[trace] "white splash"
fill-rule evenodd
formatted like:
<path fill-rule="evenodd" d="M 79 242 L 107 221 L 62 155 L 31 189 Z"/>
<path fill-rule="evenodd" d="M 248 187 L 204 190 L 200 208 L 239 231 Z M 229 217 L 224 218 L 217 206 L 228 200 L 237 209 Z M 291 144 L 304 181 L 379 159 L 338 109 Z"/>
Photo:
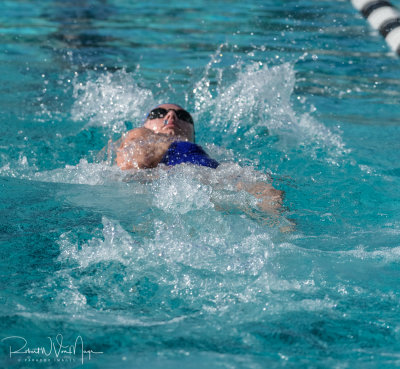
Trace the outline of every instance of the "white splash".
<path fill-rule="evenodd" d="M 184 214 L 193 209 L 208 209 L 214 206 L 211 201 L 212 187 L 201 182 L 181 171 L 175 171 L 174 175 L 171 173 L 166 173 L 154 184 L 154 205 L 166 212 Z"/>
<path fill-rule="evenodd" d="M 106 73 L 101 75 L 95 80 L 88 79 L 85 83 L 75 81 L 74 86 L 73 97 L 75 101 L 71 112 L 73 120 L 89 122 L 87 125 L 112 127 L 113 132 L 121 133 L 125 129 L 124 120 L 130 120 L 134 122 L 136 126 L 139 126 L 143 120 L 143 114 L 156 104 L 155 103 L 152 92 L 147 89 L 139 87 L 134 79 L 134 75 L 123 71 L 119 71 L 115 73 Z"/>
<path fill-rule="evenodd" d="M 296 113 L 291 101 L 296 81 L 294 66 L 288 63 L 271 67 L 260 63 L 255 63 L 242 67 L 241 63 L 235 66 L 239 71 L 235 81 L 227 86 L 224 82 L 223 73 L 221 73 L 214 98 L 210 92 L 210 83 L 204 83 L 209 80 L 204 78 L 195 86 L 195 106 L 198 118 L 206 123 L 206 129 L 213 131 L 224 131 L 234 136 L 240 128 L 245 130 L 245 137 L 250 141 L 256 137 L 258 128 L 263 127 L 267 128 L 270 134 L 279 136 L 281 152 L 287 152 L 296 147 L 305 147 L 310 156 L 315 160 L 318 152 L 322 150 L 328 154 L 328 162 L 335 165 L 337 160 L 350 152 L 343 141 L 340 132 L 335 133 L 314 118 L 308 113 L 300 114 Z"/>
<path fill-rule="evenodd" d="M 33 179 L 46 182 L 80 184 L 99 185 L 106 183 L 107 181 L 118 173 L 115 169 L 102 163 L 90 163 L 85 159 L 81 159 L 78 165 L 67 165 L 63 168 L 55 169 L 56 170 L 38 172 L 34 174 Z"/>

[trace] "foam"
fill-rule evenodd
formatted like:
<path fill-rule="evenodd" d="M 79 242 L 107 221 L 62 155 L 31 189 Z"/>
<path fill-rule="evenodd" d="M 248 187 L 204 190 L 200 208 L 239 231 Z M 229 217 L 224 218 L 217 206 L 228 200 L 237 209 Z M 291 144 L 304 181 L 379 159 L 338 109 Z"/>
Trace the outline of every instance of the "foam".
<path fill-rule="evenodd" d="M 75 244 L 70 242 L 67 234 L 61 235 L 59 243 L 60 247 L 60 254 L 58 260 L 61 261 L 76 262 L 83 268 L 87 267 L 91 264 L 100 262 L 101 261 L 117 261 L 124 265 L 128 264 L 133 252 L 135 243 L 132 240 L 128 233 L 117 223 L 111 221 L 104 216 L 102 220 L 103 226 L 102 232 L 104 240 L 94 237 L 80 248 Z"/>
<path fill-rule="evenodd" d="M 164 211 L 170 213 L 175 213 L 184 214 L 188 212 L 192 209 L 208 209 L 214 206 L 210 200 L 212 192 L 212 187 L 204 184 L 191 177 L 186 175 L 181 171 L 175 171 L 175 173 L 164 174 L 153 187 L 154 199 L 153 204 Z"/>
<path fill-rule="evenodd" d="M 317 255 L 323 258 L 329 257 L 338 258 L 344 258 L 348 259 L 349 256 L 356 259 L 367 260 L 376 260 L 384 262 L 384 263 L 397 262 L 400 260 L 400 246 L 390 248 L 386 247 L 369 251 L 365 250 L 365 248 L 361 245 L 355 249 L 351 250 L 343 251 L 328 251 L 316 249 L 309 249 L 303 248 L 287 242 L 280 244 L 280 249 L 285 249 L 299 253 L 304 257 L 308 255 Z M 387 232 L 390 234 L 397 234 L 399 233 L 398 229 L 396 230 L 391 229 Z"/>
<path fill-rule="evenodd" d="M 383 248 L 371 251 L 366 251 L 361 245 L 359 248 L 346 252 L 345 253 L 359 259 L 364 260 L 370 259 L 373 260 L 380 260 L 386 263 L 395 262 L 400 261 L 400 246 L 395 247 L 391 248 Z"/>
<path fill-rule="evenodd" d="M 19 311 L 14 313 L 14 315 L 45 322 L 54 321 L 58 321 L 68 319 L 76 323 L 84 324 L 90 323 L 94 323 L 97 327 L 101 326 L 110 327 L 153 327 L 162 326 L 179 323 L 187 319 L 189 316 L 183 316 L 162 320 L 156 320 L 149 318 L 133 318 L 127 314 L 126 315 L 119 313 L 110 318 L 108 312 L 92 311 L 88 311 L 84 314 L 75 315 L 73 310 L 70 310 L 71 314 L 70 316 L 63 314 L 45 313 L 26 311 Z"/>
<path fill-rule="evenodd" d="M 77 184 L 98 185 L 102 185 L 107 183 L 120 181 L 127 177 L 127 173 L 121 172 L 120 168 L 110 166 L 105 163 L 90 163 L 85 159 L 81 159 L 79 163 L 75 166 L 67 165 L 63 168 L 47 171 L 38 172 L 31 176 L 31 179 L 45 182 Z"/>
<path fill-rule="evenodd" d="M 65 233 L 59 239 L 60 253 L 58 260 L 63 266 L 62 273 L 68 276 L 67 288 L 69 301 L 80 306 L 85 302 L 77 293 L 76 285 L 97 285 L 102 279 L 112 280 L 111 276 L 106 276 L 114 269 L 92 269 L 92 266 L 115 263 L 125 266 L 125 269 L 119 268 L 125 277 L 120 285 L 113 284 L 113 296 L 120 296 L 122 302 L 130 297 L 126 293 L 128 286 L 142 276 L 155 275 L 159 288 L 167 288 L 171 294 L 191 300 L 197 295 L 201 301 L 214 294 L 220 295 L 222 305 L 246 288 L 242 278 L 266 273 L 268 254 L 264 245 L 274 245 L 269 234 L 239 238 L 237 247 L 232 248 L 232 241 L 237 238 L 237 230 L 233 231 L 231 224 L 225 220 L 221 214 L 216 214 L 212 222 L 206 226 L 207 230 L 202 230 L 197 237 L 193 234 L 193 220 L 175 216 L 172 220 L 173 227 L 160 220 L 154 220 L 154 237 L 145 238 L 141 243 L 133 240 L 131 235 L 120 226 L 118 222 L 103 217 L 102 237 L 94 237 L 88 242 L 80 246 L 72 233 Z M 70 269 L 77 266 L 82 270 L 88 269 L 93 270 L 88 277 L 76 279 L 72 277 Z M 215 275 L 233 275 L 239 277 L 229 281 L 229 285 L 219 283 Z M 60 300 L 66 298 L 65 291 L 58 292 Z M 196 218 L 199 225 L 205 220 L 197 215 Z M 225 236 L 228 232 L 232 234 L 230 238 Z M 61 274 L 51 278 L 59 279 Z M 232 293 L 227 291 L 233 287 Z M 244 224 L 249 222 L 244 220 Z"/>

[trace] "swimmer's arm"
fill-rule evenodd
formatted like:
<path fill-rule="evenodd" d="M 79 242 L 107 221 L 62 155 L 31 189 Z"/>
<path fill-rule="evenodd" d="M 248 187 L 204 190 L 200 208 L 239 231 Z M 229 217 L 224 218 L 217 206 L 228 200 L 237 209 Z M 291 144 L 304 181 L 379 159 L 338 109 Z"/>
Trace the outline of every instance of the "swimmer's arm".
<path fill-rule="evenodd" d="M 153 168 L 157 166 L 168 149 L 173 139 L 165 135 L 157 134 L 147 128 L 141 127 L 129 131 L 124 138 L 117 152 L 116 162 L 119 167 L 124 170 L 131 169 L 136 169 Z"/>
<path fill-rule="evenodd" d="M 260 210 L 264 212 L 274 216 L 278 216 L 283 209 L 282 208 L 283 199 L 284 195 L 284 191 L 276 190 L 271 184 L 263 182 L 249 183 L 245 183 L 239 182 L 236 187 L 240 190 L 244 190 L 251 194 L 262 201 L 257 204 Z M 279 229 L 282 233 L 293 232 L 296 228 L 296 223 L 293 219 L 285 218 L 284 217 L 285 223 L 282 223 Z"/>
<path fill-rule="evenodd" d="M 263 211 L 276 214 L 281 209 L 282 205 L 284 192 L 279 190 L 276 190 L 271 184 L 263 182 L 247 183 L 240 182 L 236 185 L 238 190 L 244 190 L 262 201 L 258 202 L 258 207 Z"/>

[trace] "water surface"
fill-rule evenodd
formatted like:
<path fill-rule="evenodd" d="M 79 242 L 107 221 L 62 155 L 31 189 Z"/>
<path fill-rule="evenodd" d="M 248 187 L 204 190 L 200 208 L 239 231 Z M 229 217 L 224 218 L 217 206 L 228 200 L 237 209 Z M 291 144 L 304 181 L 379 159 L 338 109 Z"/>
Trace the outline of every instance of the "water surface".
<path fill-rule="evenodd" d="M 1 17 L 0 88 L 1 284 L 1 337 L 24 336 L 30 348 L 47 346 L 61 333 L 64 345 L 72 345 L 80 335 L 86 348 L 103 354 L 83 355 L 85 368 L 348 368 L 400 367 L 399 272 L 400 251 L 399 186 L 399 60 L 347 1 L 232 1 L 154 2 L 49 0 L 45 1 L 4 1 Z M 186 166 L 135 174 L 120 171 L 101 151 L 110 139 L 116 141 L 125 130 L 140 126 L 145 112 L 161 102 L 178 102 L 194 114 L 197 142 L 223 164 L 216 170 Z M 1 343 L 1 366 L 13 368 L 82 368 L 81 355 L 60 355 L 65 361 L 57 361 L 53 352 L 46 363 L 39 354 L 9 356 L 9 347 L 20 342 L 7 340 Z M 260 212 L 256 199 L 235 186 L 242 180 L 271 182 L 285 193 L 284 209 L 278 216 Z M 292 232 L 281 232 L 291 221 L 297 225 Z"/>

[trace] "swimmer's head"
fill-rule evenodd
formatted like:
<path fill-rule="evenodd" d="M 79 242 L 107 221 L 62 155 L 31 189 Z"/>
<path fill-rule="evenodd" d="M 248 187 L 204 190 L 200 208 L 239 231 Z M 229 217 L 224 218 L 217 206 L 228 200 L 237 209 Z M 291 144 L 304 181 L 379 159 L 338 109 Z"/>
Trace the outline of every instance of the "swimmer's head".
<path fill-rule="evenodd" d="M 175 104 L 161 104 L 149 112 L 143 126 L 157 133 L 183 137 L 189 141 L 194 142 L 194 123 L 190 114 L 180 106 Z"/>

